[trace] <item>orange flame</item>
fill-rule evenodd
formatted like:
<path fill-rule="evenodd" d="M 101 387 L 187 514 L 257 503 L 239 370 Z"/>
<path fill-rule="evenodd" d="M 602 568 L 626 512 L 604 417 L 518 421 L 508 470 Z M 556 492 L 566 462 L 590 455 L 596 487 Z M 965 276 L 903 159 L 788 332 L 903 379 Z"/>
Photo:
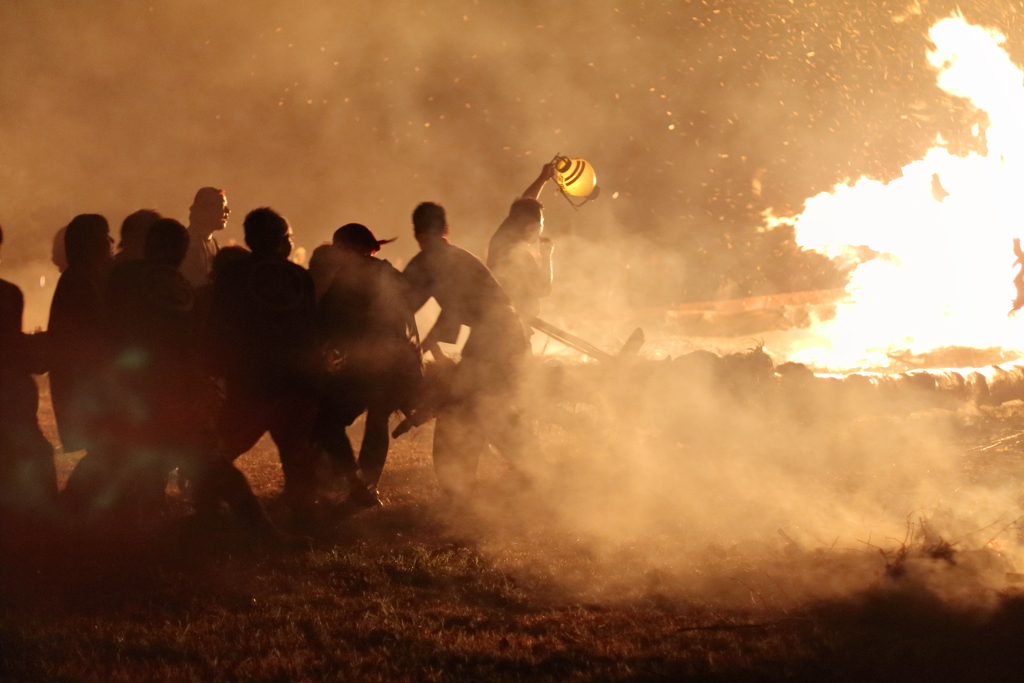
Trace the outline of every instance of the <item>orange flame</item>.
<path fill-rule="evenodd" d="M 938 72 L 938 85 L 949 94 L 964 98 L 988 114 L 987 154 L 951 155 L 940 137 L 923 158 L 902 168 L 902 176 L 886 184 L 866 177 L 810 199 L 795 224 L 798 243 L 833 256 L 849 252 L 850 245 L 864 245 L 885 255 L 860 264 L 852 274 L 848 297 L 831 321 L 816 324 L 789 359 L 837 369 L 888 365 L 888 351 L 903 350 L 918 354 L 941 346 L 1000 347 L 1015 349 L 1024 347 L 1024 319 L 1006 317 L 1013 297 L 1013 241 L 1021 212 L 1019 198 L 1024 189 L 1024 76 L 1001 47 L 1006 38 L 994 30 L 970 25 L 955 15 L 936 23 L 928 34 L 935 47 L 927 56 Z"/>

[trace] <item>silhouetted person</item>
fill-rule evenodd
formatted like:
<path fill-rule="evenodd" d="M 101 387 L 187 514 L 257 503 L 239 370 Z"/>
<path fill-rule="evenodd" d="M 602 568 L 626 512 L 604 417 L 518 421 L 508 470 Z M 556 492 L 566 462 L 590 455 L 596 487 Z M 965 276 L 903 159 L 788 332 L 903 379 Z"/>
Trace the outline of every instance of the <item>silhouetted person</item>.
<path fill-rule="evenodd" d="M 224 191 L 213 187 L 204 187 L 197 191 L 192 205 L 190 209 L 188 229 L 190 237 L 189 250 L 181 266 L 181 271 L 186 280 L 196 289 L 208 283 L 213 261 L 219 249 L 214 233 L 225 229 L 230 211 Z"/>
<path fill-rule="evenodd" d="M 342 259 L 341 252 L 335 244 L 325 243 L 315 248 L 309 259 L 308 270 L 314 282 L 315 293 L 318 302 L 330 286 Z"/>
<path fill-rule="evenodd" d="M 553 164 L 546 164 L 540 175 L 523 194 L 512 203 L 509 213 L 490 240 L 487 257 L 487 265 L 511 300 L 514 307 L 521 316 L 538 316 L 540 312 L 540 299 L 551 294 L 552 276 L 551 258 L 553 247 L 551 240 L 542 236 L 544 223 L 543 206 L 537 199 L 547 180 L 554 177 L 555 172 Z M 536 257 L 531 250 L 535 244 L 538 252 Z"/>
<path fill-rule="evenodd" d="M 219 249 L 213 260 L 208 284 L 195 288 L 200 325 L 205 325 L 209 318 L 213 300 L 213 294 L 216 282 L 220 274 L 231 265 L 244 259 L 252 253 L 246 248 L 236 244 L 231 244 Z"/>
<path fill-rule="evenodd" d="M 51 352 L 50 373 L 51 392 L 58 429 L 65 453 L 88 449 L 93 442 L 91 426 L 102 410 L 102 376 L 108 360 L 103 332 L 103 298 L 112 264 L 112 243 L 106 218 L 95 214 L 84 214 L 75 217 L 66 228 L 64 240 L 68 266 L 59 279 L 51 305 L 48 326 L 48 335 Z"/>
<path fill-rule="evenodd" d="M 0 278 L 0 516 L 11 510 L 43 512 L 52 508 L 57 498 L 57 486 L 52 447 L 40 430 L 37 418 L 38 390 L 32 375 L 45 372 L 45 359 L 40 346 L 41 335 L 25 335 L 22 330 L 24 299 L 20 288 Z M 3 241 L 3 232 L 0 228 L 0 246 Z"/>
<path fill-rule="evenodd" d="M 115 265 L 126 261 L 141 260 L 143 256 L 147 231 L 151 225 L 161 218 L 160 214 L 156 211 L 151 209 L 142 209 L 127 216 L 121 224 L 120 233 L 120 240 L 117 246 L 118 250 L 114 257 Z"/>
<path fill-rule="evenodd" d="M 105 217 L 94 214 L 84 214 L 75 217 L 66 228 L 64 241 L 68 267 L 60 276 L 51 305 L 47 334 L 50 352 L 50 380 L 51 396 L 58 429 L 64 452 L 89 451 L 77 463 L 62 493 L 63 502 L 71 510 L 81 512 L 96 499 L 98 493 L 108 482 L 112 459 L 116 458 L 115 449 L 101 424 L 109 407 L 109 346 L 105 335 L 104 299 L 113 259 L 108 225 Z"/>
<path fill-rule="evenodd" d="M 388 421 L 393 412 L 412 403 L 421 375 L 421 363 L 414 314 L 410 307 L 406 281 L 389 262 L 373 257 L 387 241 L 378 240 L 366 226 L 352 223 L 335 231 L 333 246 L 338 255 L 334 276 L 318 305 L 318 327 L 329 358 L 328 378 L 316 432 L 319 443 L 338 465 L 349 482 L 350 496 L 358 505 L 370 506 L 378 503 L 374 490 L 384 467 L 389 446 Z M 357 466 L 346 429 L 363 410 L 368 413 Z"/>
<path fill-rule="evenodd" d="M 427 202 L 419 205 L 413 213 L 414 234 L 421 250 L 410 262 L 403 273 L 411 286 L 411 308 L 417 311 L 432 296 L 442 309 L 435 324 L 422 343 L 423 350 L 431 352 L 437 362 L 448 362 L 437 343 L 455 343 L 462 324 L 470 329 L 451 391 L 451 403 L 439 413 L 435 427 L 433 455 L 436 473 L 443 488 L 454 494 L 472 488 L 480 452 L 489 441 L 515 464 L 523 451 L 523 433 L 516 401 L 520 368 L 528 348 L 524 331 L 507 295 L 484 264 L 470 253 L 449 243 L 447 219 L 443 206 Z"/>
<path fill-rule="evenodd" d="M 251 254 L 251 250 L 236 244 L 231 244 L 220 249 L 214 258 L 210 277 L 211 283 L 215 283 L 219 275 L 234 264 L 244 260 Z"/>
<path fill-rule="evenodd" d="M 195 419 L 189 411 L 210 392 L 203 391 L 200 369 L 198 321 L 193 290 L 177 269 L 188 247 L 188 232 L 175 219 L 159 219 L 146 227 L 147 233 L 138 259 L 123 261 L 115 265 L 109 282 L 106 311 L 108 332 L 113 354 L 111 371 L 116 388 L 112 396 L 111 428 L 122 452 L 111 485 L 116 491 L 107 497 L 120 497 L 130 504 L 162 504 L 171 447 L 196 434 Z"/>
<path fill-rule="evenodd" d="M 117 355 L 115 364 L 120 400 L 120 434 L 129 452 L 120 472 L 129 496 L 136 496 L 141 503 L 162 502 L 168 473 L 176 467 L 209 500 L 223 500 L 257 531 L 275 533 L 242 473 L 228 460 L 219 457 L 213 419 L 217 393 L 201 362 L 198 312 L 194 291 L 178 270 L 189 246 L 189 233 L 177 220 L 164 218 L 150 226 L 144 246 L 144 259 L 117 270 L 111 278 L 109 300 L 109 331 Z"/>
<path fill-rule="evenodd" d="M 313 381 L 316 303 L 312 279 L 305 269 L 287 260 L 292 246 L 290 226 L 284 218 L 268 207 L 251 211 L 244 220 L 245 241 L 253 253 L 224 269 L 215 282 L 212 310 L 207 328 L 213 373 L 225 381 L 226 397 L 217 424 L 224 456 L 233 459 L 251 449 L 268 430 L 278 447 L 285 479 L 285 496 L 291 508 L 301 515 L 311 512 L 316 490 L 315 469 L 317 454 L 310 441 L 317 408 L 317 397 Z"/>

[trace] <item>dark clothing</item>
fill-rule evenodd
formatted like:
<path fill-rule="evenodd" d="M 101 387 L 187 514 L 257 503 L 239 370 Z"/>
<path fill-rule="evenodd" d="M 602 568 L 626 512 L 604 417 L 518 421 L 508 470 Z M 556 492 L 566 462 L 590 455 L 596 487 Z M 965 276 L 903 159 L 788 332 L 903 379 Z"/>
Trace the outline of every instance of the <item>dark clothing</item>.
<path fill-rule="evenodd" d="M 517 312 L 522 316 L 540 316 L 540 299 L 551 294 L 551 282 L 538 263 L 527 243 L 520 239 L 507 226 L 508 218 L 490 239 L 487 257 L 487 266 L 508 296 Z"/>
<path fill-rule="evenodd" d="M 405 278 L 386 261 L 369 256 L 345 254 L 328 289 L 319 304 L 317 314 L 318 333 L 335 360 L 343 366 L 340 370 L 373 375 L 388 372 L 419 374 L 420 358 L 414 313 L 409 306 L 410 293 Z"/>
<path fill-rule="evenodd" d="M 207 342 L 214 375 L 223 378 L 227 387 L 225 401 L 217 421 L 221 455 L 231 461 L 251 449 L 265 432 L 269 431 L 278 448 L 285 477 L 285 495 L 293 509 L 305 508 L 314 501 L 316 452 L 310 439 L 317 408 L 317 395 L 314 380 L 316 351 L 315 321 L 316 305 L 313 282 L 306 270 L 277 254 L 253 254 L 227 267 L 216 279 L 211 313 L 207 328 Z"/>
<path fill-rule="evenodd" d="M 388 446 L 387 420 L 393 412 L 412 403 L 421 375 L 421 360 L 414 313 L 410 308 L 406 280 L 387 261 L 340 250 L 334 278 L 318 305 L 318 330 L 325 353 L 325 384 L 316 431 L 317 440 L 344 470 L 355 470 L 356 462 L 345 430 L 363 410 L 368 411 L 367 424 L 359 459 L 359 467 L 371 481 L 376 481 L 384 467 Z"/>
<path fill-rule="evenodd" d="M 273 391 L 280 386 L 292 387 L 297 383 L 308 383 L 314 367 L 316 302 L 312 279 L 306 270 L 277 254 L 253 254 L 226 267 L 215 283 L 211 315 L 207 329 L 209 353 L 215 375 L 258 391 Z"/>
<path fill-rule="evenodd" d="M 199 320 L 194 290 L 177 269 L 171 265 L 137 261 L 117 265 L 112 273 L 108 298 L 108 333 L 116 355 L 113 364 L 119 399 L 113 431 L 121 445 L 119 461 L 109 463 L 119 485 L 145 502 L 149 497 L 162 501 L 168 473 L 177 467 L 195 488 L 198 498 L 210 504 L 222 499 L 245 521 L 259 529 L 269 524 L 243 474 L 218 452 L 214 420 L 217 399 L 215 389 L 200 360 Z"/>
<path fill-rule="evenodd" d="M 103 412 L 105 399 L 104 383 L 109 357 L 106 347 L 103 326 L 103 295 L 106 285 L 104 276 L 71 265 L 60 277 L 52 300 L 47 331 L 51 356 L 50 367 L 50 382 L 53 405 L 58 429 L 65 452 L 87 449 L 94 443 L 94 426 Z"/>
<path fill-rule="evenodd" d="M 51 506 L 57 498 L 57 486 L 52 447 L 40 430 L 37 419 L 38 401 L 38 390 L 32 375 L 45 372 L 45 361 L 41 346 L 42 335 L 25 335 L 22 331 L 24 300 L 19 287 L 0 279 L 0 507 L 43 508 Z"/>
<path fill-rule="evenodd" d="M 440 325 L 438 339 L 448 343 L 456 341 L 461 324 L 470 327 L 470 335 L 462 351 L 462 358 L 454 374 L 449 404 L 438 413 L 433 452 L 435 471 L 442 487 L 453 493 L 464 492 L 474 481 L 479 454 L 488 441 L 514 462 L 522 457 L 523 441 L 517 402 L 519 371 L 528 349 L 524 330 L 504 291 L 483 263 L 467 251 L 446 243 L 433 245 L 413 258 L 404 272 L 411 286 L 411 307 L 417 311 L 432 295 L 442 309 L 435 325 Z"/>
<path fill-rule="evenodd" d="M 288 389 L 279 385 L 274 392 L 254 391 L 246 386 L 229 382 L 224 402 L 217 417 L 218 450 L 221 456 L 230 462 L 253 448 L 264 434 L 269 432 L 278 449 L 285 481 L 284 497 L 293 510 L 302 510 L 315 501 L 317 452 L 311 445 L 312 432 L 318 409 L 317 394 L 305 388 Z"/>
<path fill-rule="evenodd" d="M 116 266 L 111 277 L 107 305 L 109 341 L 114 352 L 112 366 L 117 385 L 118 415 L 124 441 L 167 445 L 181 440 L 186 432 L 192 433 L 212 407 L 210 383 L 204 374 L 200 359 L 199 327 L 193 289 L 174 266 L 140 261 L 130 261 Z"/>
<path fill-rule="evenodd" d="M 104 342 L 110 353 L 105 381 L 108 385 L 103 415 L 92 422 L 93 447 L 76 465 L 63 492 L 64 506 L 76 514 L 163 505 L 168 472 L 197 458 L 213 445 L 212 424 L 204 428 L 202 415 L 210 412 L 211 391 L 204 391 L 204 379 L 200 372 L 192 290 L 175 268 L 136 259 L 115 264 L 108 282 L 103 313 Z"/>
<path fill-rule="evenodd" d="M 456 382 L 456 388 L 464 384 L 467 391 L 492 393 L 510 390 L 514 387 L 520 364 L 528 349 L 526 337 L 508 297 L 485 265 L 469 252 L 448 243 L 442 243 L 416 255 L 403 272 L 410 286 L 410 307 L 416 312 L 432 296 L 439 304 L 441 311 L 435 325 L 440 332 L 433 337 L 445 343 L 456 343 L 461 325 L 465 325 L 472 330 L 463 349 L 459 373 L 464 377 Z"/>
<path fill-rule="evenodd" d="M 313 251 L 309 259 L 308 270 L 314 282 L 317 300 L 321 298 L 333 281 L 334 276 L 345 257 L 339 248 L 331 244 L 322 244 Z"/>

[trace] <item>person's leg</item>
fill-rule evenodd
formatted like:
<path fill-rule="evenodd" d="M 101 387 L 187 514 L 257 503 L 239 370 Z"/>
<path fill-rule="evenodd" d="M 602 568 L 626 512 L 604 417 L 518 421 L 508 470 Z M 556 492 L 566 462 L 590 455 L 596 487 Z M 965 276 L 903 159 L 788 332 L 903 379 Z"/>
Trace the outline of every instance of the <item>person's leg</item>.
<path fill-rule="evenodd" d="M 358 463 L 363 482 L 371 489 L 376 487 L 385 465 L 389 446 L 389 418 L 393 411 L 390 407 L 379 404 L 370 405 L 366 415 L 364 435 L 360 450 Z"/>
<path fill-rule="evenodd" d="M 124 459 L 120 448 L 114 444 L 94 445 L 77 463 L 70 474 L 60 497 L 62 508 L 76 519 L 84 519 L 99 512 L 108 512 L 121 503 L 122 498 L 118 480 Z"/>
<path fill-rule="evenodd" d="M 319 453 L 313 442 L 313 427 L 318 415 L 318 401 L 313 394 L 296 392 L 282 395 L 275 400 L 275 410 L 270 429 L 270 434 L 278 448 L 285 481 L 284 497 L 292 511 L 301 514 L 310 513 L 316 500 L 317 484 L 316 468 Z"/>
<path fill-rule="evenodd" d="M 9 505 L 40 512 L 52 511 L 57 501 L 58 491 L 53 447 L 35 424 L 0 430 L 5 433 L 0 440 L 0 497 Z"/>
<path fill-rule="evenodd" d="M 539 452 L 538 441 L 530 423 L 510 400 L 495 399 L 481 420 L 487 426 L 487 439 L 504 457 L 521 484 L 528 485 L 536 475 Z"/>
<path fill-rule="evenodd" d="M 436 420 L 433 443 L 433 461 L 436 475 L 441 488 L 450 495 L 463 495 L 471 492 L 475 484 L 477 467 L 480 453 L 486 444 L 486 437 L 472 409 L 460 406 L 448 409 L 439 414 Z"/>
<path fill-rule="evenodd" d="M 267 398 L 246 394 L 240 391 L 234 392 L 229 389 L 225 401 L 218 414 L 216 424 L 217 450 L 231 462 L 253 448 L 262 436 L 269 428 L 275 408 Z"/>
<path fill-rule="evenodd" d="M 209 459 L 218 459 L 230 463 L 238 457 L 253 448 L 268 428 L 270 411 L 266 401 L 229 387 L 225 400 L 217 415 L 211 455 L 189 460 L 186 469 L 196 467 L 195 471 L 187 471 L 186 476 L 193 491 L 193 501 L 200 515 L 213 514 L 219 508 L 221 499 L 215 483 L 207 474 L 203 464 Z"/>
<path fill-rule="evenodd" d="M 346 430 L 360 411 L 354 409 L 350 394 L 344 385 L 336 384 L 326 389 L 321 395 L 313 430 L 313 440 L 326 454 L 337 473 L 347 478 L 356 472 L 357 466 L 354 452 Z"/>

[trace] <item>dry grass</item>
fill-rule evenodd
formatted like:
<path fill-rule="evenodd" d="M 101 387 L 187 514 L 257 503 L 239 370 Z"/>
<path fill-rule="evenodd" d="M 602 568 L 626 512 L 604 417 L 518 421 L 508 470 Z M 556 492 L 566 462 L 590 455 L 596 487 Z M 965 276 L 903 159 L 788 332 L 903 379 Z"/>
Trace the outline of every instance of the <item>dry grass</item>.
<path fill-rule="evenodd" d="M 807 553 L 785 546 L 771 558 L 755 563 L 725 553 L 681 575 L 665 574 L 620 557 L 614 576 L 604 574 L 585 543 L 550 536 L 546 524 L 530 525 L 512 515 L 502 536 L 493 535 L 493 512 L 447 505 L 439 500 L 429 462 L 429 428 L 395 443 L 382 485 L 387 505 L 343 521 L 318 535 L 308 550 L 292 553 L 267 552 L 242 540 L 229 519 L 198 536 L 185 518 L 173 514 L 143 535 L 68 536 L 24 544 L 22 557 L 0 559 L 0 681 L 425 681 L 616 680 L 987 681 L 1018 680 L 1024 659 L 1024 600 L 1012 588 L 990 595 L 985 607 L 942 600 L 912 581 L 885 573 L 886 559 L 875 554 Z M 276 516 L 280 471 L 273 448 L 266 440 L 239 462 Z M 869 573 L 863 589 L 843 599 L 809 600 L 788 577 L 797 574 L 825 583 L 841 573 Z M 522 494 L 504 490 L 501 461 L 491 457 L 483 464 L 484 496 L 514 507 Z M 918 547 L 898 560 L 930 571 L 946 560 L 924 557 Z M 75 458 L 61 455 L 57 462 L 64 477 Z"/>

